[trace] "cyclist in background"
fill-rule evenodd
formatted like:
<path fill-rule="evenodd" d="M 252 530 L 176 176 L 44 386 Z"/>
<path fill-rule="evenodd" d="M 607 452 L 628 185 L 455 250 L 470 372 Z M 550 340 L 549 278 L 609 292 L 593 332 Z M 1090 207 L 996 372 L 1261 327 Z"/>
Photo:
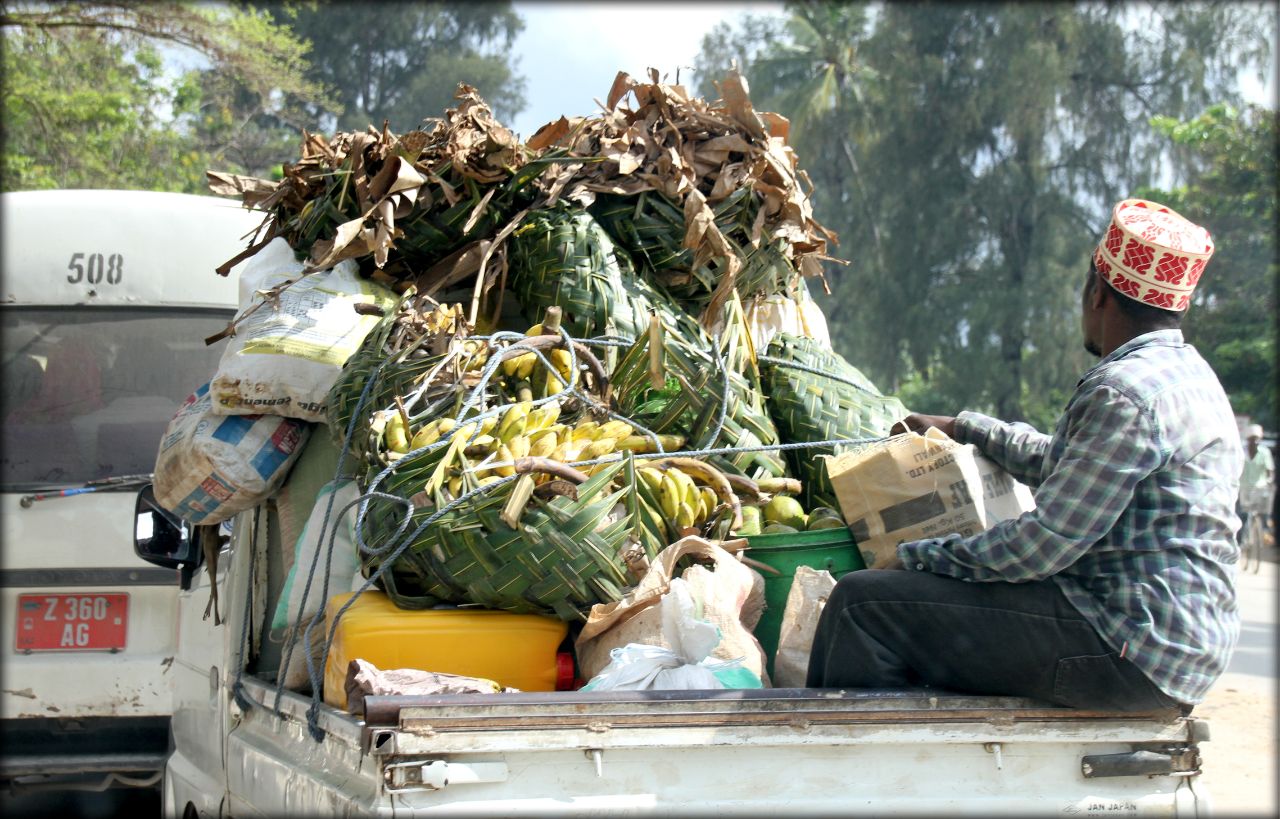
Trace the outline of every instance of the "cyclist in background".
<path fill-rule="evenodd" d="M 1271 452 L 1260 444 L 1264 432 L 1259 424 L 1250 424 L 1246 431 L 1245 458 L 1242 471 L 1238 503 L 1242 522 L 1242 531 L 1247 531 L 1248 516 L 1252 514 L 1264 515 L 1263 529 L 1268 528 L 1266 518 L 1271 499 L 1270 493 L 1275 471 L 1274 462 Z"/>

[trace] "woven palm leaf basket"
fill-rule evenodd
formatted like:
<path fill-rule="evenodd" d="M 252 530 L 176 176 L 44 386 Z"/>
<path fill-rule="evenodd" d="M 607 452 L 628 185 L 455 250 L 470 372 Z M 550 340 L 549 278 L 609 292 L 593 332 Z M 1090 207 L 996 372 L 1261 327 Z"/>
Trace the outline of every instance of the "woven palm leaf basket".
<path fill-rule="evenodd" d="M 707 308 L 717 287 L 726 275 L 725 257 L 713 256 L 699 263 L 693 251 L 684 246 L 687 224 L 681 208 L 655 190 L 632 196 L 608 195 L 599 197 L 591 211 L 618 244 L 633 257 L 642 276 L 666 295 L 683 311 L 698 317 Z M 781 250 L 782 241 L 751 243 L 753 225 L 760 208 L 759 198 L 748 186 L 737 190 L 713 207 L 716 223 L 731 249 L 742 263 L 735 280 L 734 288 L 743 300 L 780 293 L 800 275 Z"/>
<path fill-rule="evenodd" d="M 568 621 L 581 620 L 593 604 L 619 601 L 625 589 L 641 579 L 629 566 L 638 543 L 647 560 L 656 555 L 660 545 L 645 536 L 639 521 L 636 481 L 631 461 L 619 461 L 597 472 L 571 490 L 532 494 L 514 526 L 502 516 L 519 481 L 503 484 L 489 494 L 476 497 L 419 531 L 420 524 L 447 501 L 443 492 L 437 491 L 429 505 L 420 497 L 405 534 L 412 542 L 380 578 L 384 590 L 400 608 L 421 609 L 441 603 L 477 604 L 487 608 L 552 615 Z M 362 531 L 367 543 L 393 547 L 404 518 L 404 505 L 373 497 Z M 391 478 L 377 490 L 402 497 L 414 497 L 428 478 L 431 467 L 424 463 L 400 462 Z M 381 557 L 361 555 L 366 576 L 379 569 Z M 477 485 L 469 474 L 464 478 L 463 492 Z"/>
<path fill-rule="evenodd" d="M 885 437 L 895 422 L 909 413 L 898 398 L 881 394 L 875 385 L 845 359 L 812 339 L 780 333 L 771 342 L 766 355 L 761 357 L 761 368 L 767 389 L 769 412 L 784 443 Z M 792 450 L 786 454 L 793 474 L 803 482 L 806 508 L 818 505 L 835 506 L 836 502 L 823 457 L 847 451 L 853 447 L 833 446 Z M 788 365 L 798 365 L 830 375 L 811 372 Z"/>

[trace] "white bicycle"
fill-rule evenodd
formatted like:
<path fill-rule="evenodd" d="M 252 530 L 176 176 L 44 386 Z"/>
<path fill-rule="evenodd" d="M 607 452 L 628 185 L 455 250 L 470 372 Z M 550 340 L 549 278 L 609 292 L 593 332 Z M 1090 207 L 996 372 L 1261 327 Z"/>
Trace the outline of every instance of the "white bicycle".
<path fill-rule="evenodd" d="M 1242 492 L 1241 499 L 1241 507 L 1247 514 L 1247 520 L 1241 533 L 1241 545 L 1243 570 L 1257 573 L 1260 569 L 1265 527 L 1270 515 L 1272 504 L 1273 488 L 1269 486 L 1264 488 L 1256 488 Z"/>

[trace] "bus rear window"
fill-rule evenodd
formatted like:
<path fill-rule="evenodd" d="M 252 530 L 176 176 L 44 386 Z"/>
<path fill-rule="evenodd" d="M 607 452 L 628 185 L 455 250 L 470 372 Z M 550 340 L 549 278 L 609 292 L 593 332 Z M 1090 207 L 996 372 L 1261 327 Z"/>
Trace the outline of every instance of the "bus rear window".
<path fill-rule="evenodd" d="M 3 447 L 0 451 L 0 483 L 13 492 L 27 487 L 80 483 L 114 476 L 152 473 L 162 432 L 183 400 L 214 374 L 224 344 L 205 346 L 203 339 L 224 327 L 234 313 L 224 310 L 101 308 L 40 308 L 4 307 L 3 382 L 0 410 Z"/>

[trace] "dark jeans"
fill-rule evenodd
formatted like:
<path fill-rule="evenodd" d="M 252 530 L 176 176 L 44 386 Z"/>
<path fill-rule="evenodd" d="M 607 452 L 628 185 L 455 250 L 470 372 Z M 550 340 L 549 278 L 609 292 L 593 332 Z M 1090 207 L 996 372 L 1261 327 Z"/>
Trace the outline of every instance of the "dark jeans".
<path fill-rule="evenodd" d="M 838 583 L 822 613 L 812 649 L 806 685 L 817 688 L 882 688 L 927 686 L 974 694 L 1026 697 L 1071 707 L 1099 710 L 1141 711 L 1177 708 L 1188 714 L 1190 710 L 1163 693 L 1135 666 L 1106 644 L 1051 580 L 1030 583 L 966 582 L 925 572 L 898 570 L 865 570 L 848 573 Z"/>

